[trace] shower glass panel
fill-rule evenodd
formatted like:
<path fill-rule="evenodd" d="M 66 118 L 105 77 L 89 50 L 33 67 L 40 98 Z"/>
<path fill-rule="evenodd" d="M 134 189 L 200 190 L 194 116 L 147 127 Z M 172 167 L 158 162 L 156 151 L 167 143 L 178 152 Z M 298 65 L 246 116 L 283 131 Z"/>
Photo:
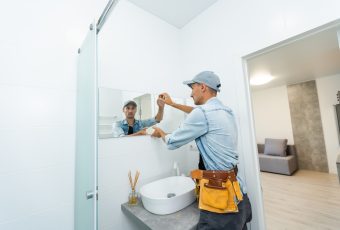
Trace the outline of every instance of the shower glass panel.
<path fill-rule="evenodd" d="M 89 31 L 79 51 L 77 73 L 76 130 L 76 156 L 75 187 L 75 230 L 93 230 L 97 229 L 97 143 L 97 90 L 97 45 L 96 24 L 92 23 Z"/>

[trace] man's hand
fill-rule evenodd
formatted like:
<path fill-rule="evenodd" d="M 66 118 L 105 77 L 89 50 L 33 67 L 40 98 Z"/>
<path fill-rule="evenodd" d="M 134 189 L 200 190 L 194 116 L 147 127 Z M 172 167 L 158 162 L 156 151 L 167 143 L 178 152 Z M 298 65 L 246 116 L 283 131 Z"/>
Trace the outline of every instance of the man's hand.
<path fill-rule="evenodd" d="M 159 95 L 159 98 L 162 98 L 164 100 L 165 104 L 166 104 L 173 107 L 174 108 L 178 109 L 186 113 L 190 113 L 194 108 L 195 107 L 180 104 L 174 103 L 169 94 L 164 92 Z"/>
<path fill-rule="evenodd" d="M 164 107 L 165 103 L 163 98 L 159 96 L 157 100 L 158 110 L 158 111 L 155 117 L 156 122 L 160 123 L 159 122 L 163 119 L 164 110 Z"/>
<path fill-rule="evenodd" d="M 153 134 L 150 136 L 154 137 L 161 138 L 165 141 L 165 139 L 166 133 L 161 129 L 157 127 L 152 127 L 154 130 Z"/>
<path fill-rule="evenodd" d="M 174 103 L 171 98 L 169 94 L 164 92 L 165 93 L 160 94 L 159 97 L 160 98 L 162 98 L 164 100 L 165 104 L 172 106 Z"/>
<path fill-rule="evenodd" d="M 143 128 L 143 129 L 137 132 L 136 134 L 141 135 L 147 135 L 146 130 L 148 128 Z"/>
<path fill-rule="evenodd" d="M 157 100 L 157 104 L 160 109 L 164 109 L 165 101 L 162 97 L 159 96 Z"/>

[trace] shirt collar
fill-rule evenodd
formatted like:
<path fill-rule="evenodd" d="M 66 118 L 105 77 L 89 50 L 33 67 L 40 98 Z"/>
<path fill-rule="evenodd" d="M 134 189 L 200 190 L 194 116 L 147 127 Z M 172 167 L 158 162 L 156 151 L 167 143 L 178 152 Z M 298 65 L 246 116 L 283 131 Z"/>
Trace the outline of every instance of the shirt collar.
<path fill-rule="evenodd" d="M 128 125 L 128 123 L 126 119 L 125 119 L 121 122 L 125 125 Z M 138 123 L 137 122 L 136 118 L 135 120 L 134 118 L 134 124 Z"/>
<path fill-rule="evenodd" d="M 215 101 L 219 101 L 217 97 L 213 97 L 209 99 L 208 99 L 205 104 Z"/>

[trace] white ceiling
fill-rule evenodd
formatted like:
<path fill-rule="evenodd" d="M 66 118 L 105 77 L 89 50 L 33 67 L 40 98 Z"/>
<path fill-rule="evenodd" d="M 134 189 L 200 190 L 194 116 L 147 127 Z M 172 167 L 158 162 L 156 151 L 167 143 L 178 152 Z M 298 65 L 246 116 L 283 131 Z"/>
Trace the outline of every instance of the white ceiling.
<path fill-rule="evenodd" d="M 201 13 L 206 9 L 218 0 L 128 0 L 133 3 L 139 7 L 160 18 L 170 24 L 180 29 L 188 23 L 194 18 Z"/>
<path fill-rule="evenodd" d="M 317 78 L 338 74 L 340 73 L 340 53 L 339 44 L 337 38 L 337 32 L 340 28 L 340 25 L 317 33 L 292 43 L 260 55 L 248 60 L 248 71 L 251 78 L 259 72 L 269 72 L 275 79 L 271 81 L 271 82 L 261 86 L 252 86 L 252 90 L 256 90 L 284 85 L 288 85 L 292 84 L 316 79 Z"/>

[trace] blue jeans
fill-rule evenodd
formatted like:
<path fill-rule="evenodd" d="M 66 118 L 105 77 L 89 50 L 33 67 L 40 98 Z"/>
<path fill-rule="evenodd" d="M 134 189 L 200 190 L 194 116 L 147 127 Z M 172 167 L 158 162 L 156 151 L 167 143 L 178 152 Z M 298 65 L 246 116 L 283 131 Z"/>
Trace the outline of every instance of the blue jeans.
<path fill-rule="evenodd" d="M 238 205 L 239 213 L 227 213 L 223 214 L 210 212 L 205 210 L 200 210 L 200 217 L 199 222 L 197 226 L 197 230 L 247 230 L 246 223 L 251 221 L 252 217 L 251 205 L 248 197 L 246 194 L 243 196 L 243 200 Z"/>

